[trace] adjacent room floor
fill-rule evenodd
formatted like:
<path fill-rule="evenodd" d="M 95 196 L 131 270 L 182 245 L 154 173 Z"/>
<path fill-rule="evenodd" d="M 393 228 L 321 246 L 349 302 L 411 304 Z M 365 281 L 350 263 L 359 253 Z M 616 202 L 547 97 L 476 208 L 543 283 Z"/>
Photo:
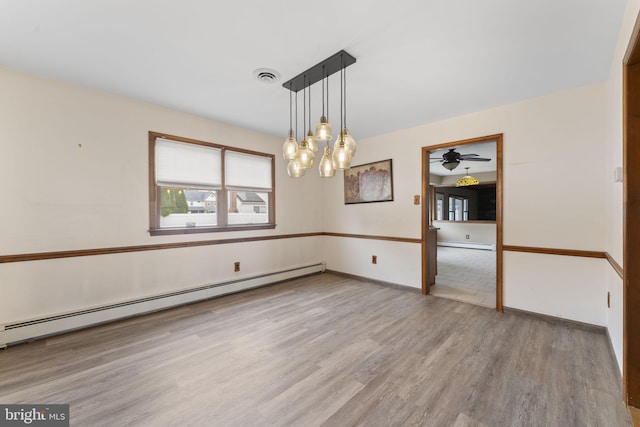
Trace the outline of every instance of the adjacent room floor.
<path fill-rule="evenodd" d="M 491 250 L 474 249 L 438 246 L 437 259 L 437 268 L 436 285 L 430 288 L 430 294 L 434 296 L 462 301 L 478 305 L 495 308 L 496 300 L 496 252 Z"/>
<path fill-rule="evenodd" d="M 326 273 L 32 342 L 0 351 L 0 403 L 70 403 L 71 426 L 356 426 L 630 426 L 622 399 L 618 370 L 603 329 L 586 330 L 554 323 L 534 316 L 499 312 L 487 308 Z"/>

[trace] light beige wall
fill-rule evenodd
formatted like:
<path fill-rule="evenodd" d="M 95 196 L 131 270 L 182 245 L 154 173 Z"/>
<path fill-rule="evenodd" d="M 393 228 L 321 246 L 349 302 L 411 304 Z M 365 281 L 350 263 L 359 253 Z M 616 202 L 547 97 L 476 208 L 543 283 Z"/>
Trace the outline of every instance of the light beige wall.
<path fill-rule="evenodd" d="M 0 251 L 2 255 L 245 237 L 262 235 L 316 232 L 321 229 L 320 179 L 312 175 L 299 181 L 287 178 L 281 154 L 282 139 L 210 120 L 88 89 L 0 69 L 0 180 L 3 184 L 3 201 L 0 214 Z M 0 265 L 0 323 L 57 313 L 264 273 L 321 261 L 321 238 L 308 238 L 114 255 Z M 150 130 L 276 154 L 276 230 L 149 237 L 148 198 L 148 134 Z M 241 261 L 241 273 L 233 273 L 233 261 Z M 283 118 L 283 130 L 287 124 L 286 114 Z"/>
<path fill-rule="evenodd" d="M 324 202 L 323 230 L 336 232 L 421 238 L 421 207 L 413 204 L 413 195 L 421 193 L 421 147 L 499 133 L 504 133 L 503 161 L 504 181 L 504 243 L 510 245 L 589 250 L 602 250 L 606 240 L 605 209 L 606 179 L 609 175 L 604 162 L 606 129 L 604 107 L 606 84 L 599 83 L 560 92 L 529 100 L 359 141 L 357 164 L 392 158 L 394 163 L 394 202 L 358 205 L 344 205 L 342 199 L 342 179 L 323 182 Z M 527 263 L 531 255 L 525 254 L 508 258 L 506 267 L 510 272 L 504 284 L 506 306 L 545 313 L 551 295 L 560 295 L 559 310 L 554 310 L 554 315 L 601 325 L 606 324 L 606 293 L 601 274 L 589 277 L 579 300 L 564 290 L 575 289 L 575 283 L 564 282 L 571 277 L 573 265 L 537 258 L 538 267 L 564 280 L 538 284 L 534 290 L 525 289 L 529 282 Z M 420 244 L 405 243 L 411 255 L 401 259 L 396 269 L 402 271 L 411 286 L 420 287 L 421 279 Z M 378 273 L 374 268 L 355 270 L 346 262 L 333 256 L 333 250 L 341 244 L 338 238 L 326 243 L 325 257 L 328 267 L 355 274 L 364 274 L 377 279 Z M 369 242 L 362 240 L 352 245 L 351 256 L 369 255 Z M 398 248 L 389 246 L 378 251 L 379 260 L 389 256 Z M 586 260 L 596 270 L 602 268 L 601 260 Z"/>
<path fill-rule="evenodd" d="M 461 221 L 434 221 L 433 225 L 439 229 L 437 233 L 437 241 L 440 242 L 474 243 L 496 245 L 496 223 L 467 222 Z"/>
<path fill-rule="evenodd" d="M 454 185 L 460 179 L 465 176 L 465 172 L 461 174 L 456 174 L 441 176 L 439 182 L 432 182 L 432 184 L 445 185 Z M 481 184 L 483 183 L 496 182 L 497 178 L 497 172 L 481 172 L 479 173 L 473 173 L 472 176 L 477 179 Z"/>
<path fill-rule="evenodd" d="M 605 249 L 619 264 L 623 266 L 623 184 L 619 182 L 614 182 L 614 169 L 623 165 L 623 119 L 622 115 L 623 97 L 623 60 L 640 8 L 640 0 L 629 0 L 627 6 L 612 62 L 609 78 L 606 84 L 606 98 L 605 102 L 607 123 L 606 152 L 605 160 L 606 168 L 606 236 Z M 622 281 L 615 273 L 609 272 L 607 276 L 607 290 L 611 295 L 611 307 L 608 311 L 607 325 L 619 366 L 622 370 L 623 302 L 623 294 Z"/>

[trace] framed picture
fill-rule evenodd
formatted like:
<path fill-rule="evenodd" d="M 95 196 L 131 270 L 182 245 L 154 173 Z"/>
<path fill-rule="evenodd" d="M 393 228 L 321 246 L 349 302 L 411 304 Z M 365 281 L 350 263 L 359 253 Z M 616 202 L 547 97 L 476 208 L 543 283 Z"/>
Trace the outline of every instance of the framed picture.
<path fill-rule="evenodd" d="M 380 161 L 351 167 L 350 169 L 344 170 L 344 199 L 346 204 L 393 201 L 392 159 Z"/>

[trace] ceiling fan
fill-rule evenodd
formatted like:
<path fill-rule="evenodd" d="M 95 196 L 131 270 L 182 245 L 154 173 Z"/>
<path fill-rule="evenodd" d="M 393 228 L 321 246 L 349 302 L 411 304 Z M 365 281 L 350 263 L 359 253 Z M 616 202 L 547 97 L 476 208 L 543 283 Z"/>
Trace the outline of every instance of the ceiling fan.
<path fill-rule="evenodd" d="M 460 161 L 490 161 L 490 158 L 486 158 L 478 157 L 478 154 L 461 154 L 455 151 L 454 147 L 447 152 L 442 155 L 442 158 L 430 158 L 431 162 L 440 162 L 446 169 L 451 170 L 455 169 L 460 163 Z"/>

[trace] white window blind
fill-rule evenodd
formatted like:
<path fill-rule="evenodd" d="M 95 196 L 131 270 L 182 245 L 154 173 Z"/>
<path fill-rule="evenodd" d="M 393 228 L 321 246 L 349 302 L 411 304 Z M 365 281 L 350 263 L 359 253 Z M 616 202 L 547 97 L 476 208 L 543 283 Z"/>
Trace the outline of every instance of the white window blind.
<path fill-rule="evenodd" d="M 185 143 L 158 138 L 155 144 L 155 175 L 156 185 L 166 187 L 191 187 L 195 188 L 217 190 L 221 188 L 222 181 L 221 158 L 221 150 L 217 148 Z"/>
<path fill-rule="evenodd" d="M 225 184 L 227 189 L 232 190 L 243 190 L 270 191 L 272 188 L 272 161 L 271 157 L 255 155 L 228 150 L 225 151 Z"/>

